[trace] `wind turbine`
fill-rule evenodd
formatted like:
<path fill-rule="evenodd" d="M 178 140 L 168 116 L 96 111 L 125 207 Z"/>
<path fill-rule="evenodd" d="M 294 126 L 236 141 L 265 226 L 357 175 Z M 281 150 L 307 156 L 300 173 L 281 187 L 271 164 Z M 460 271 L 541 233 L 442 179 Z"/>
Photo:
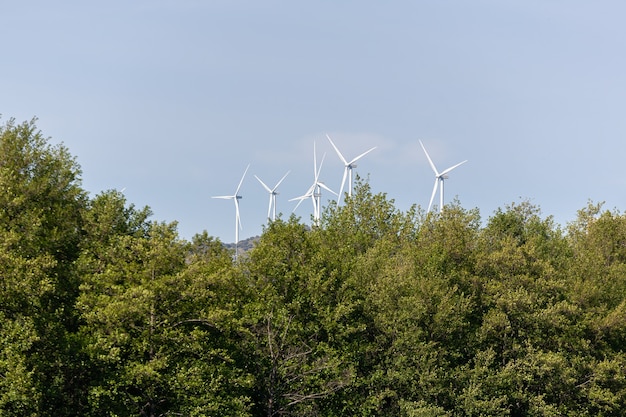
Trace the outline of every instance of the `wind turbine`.
<path fill-rule="evenodd" d="M 344 172 L 341 185 L 337 203 L 338 204 L 340 203 L 341 197 L 343 194 L 343 188 L 345 184 L 347 177 L 348 179 L 348 196 L 351 196 L 353 179 L 352 174 L 352 169 L 358 166 L 354 163 L 364 156 L 375 149 L 376 147 L 370 149 L 349 161 L 346 160 L 334 143 L 328 134 L 326 136 L 335 150 L 344 165 Z"/>
<path fill-rule="evenodd" d="M 278 187 L 290 172 L 289 170 L 273 188 L 268 187 L 258 176 L 254 175 L 255 177 L 269 194 L 270 195 L 269 200 L 268 212 L 267 216 L 269 220 L 274 221 L 276 217 L 276 197 L 278 194 L 277 189 Z"/>
<path fill-rule="evenodd" d="M 467 161 L 467 160 L 461 162 L 457 164 L 446 169 L 440 173 L 435 166 L 430 157 L 423 144 L 420 139 L 420 144 L 425 153 L 431 167 L 435 174 L 435 181 L 434 186 L 429 203 L 427 211 L 429 213 L 438 187 L 440 188 L 440 197 L 439 212 L 441 213 L 443 209 L 444 195 L 444 180 L 448 178 L 447 174 L 453 170 Z"/>
<path fill-rule="evenodd" d="M 234 259 L 237 260 L 238 253 L 239 231 L 242 227 L 241 225 L 239 205 L 239 200 L 243 197 L 240 195 L 238 195 L 239 191 L 250 165 L 248 165 L 233 195 L 218 196 L 214 196 L 211 198 L 222 199 L 233 200 L 235 205 L 235 254 Z"/>
<path fill-rule="evenodd" d="M 289 201 L 294 201 L 298 200 L 298 203 L 294 209 L 294 212 L 303 201 L 310 197 L 313 205 L 313 215 L 315 224 L 319 223 L 321 212 L 321 190 L 324 189 L 335 195 L 338 195 L 323 183 L 318 180 L 325 157 L 325 153 L 323 156 L 319 168 L 317 165 L 315 141 L 314 144 L 314 181 L 305 194 L 301 196 L 290 199 Z"/>

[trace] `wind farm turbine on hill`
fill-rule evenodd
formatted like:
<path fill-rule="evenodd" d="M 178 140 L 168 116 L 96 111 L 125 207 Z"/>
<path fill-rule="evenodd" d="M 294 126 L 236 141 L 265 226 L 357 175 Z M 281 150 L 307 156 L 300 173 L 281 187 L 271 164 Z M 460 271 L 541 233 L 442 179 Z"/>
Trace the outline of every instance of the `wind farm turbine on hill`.
<path fill-rule="evenodd" d="M 270 195 L 269 200 L 268 212 L 267 216 L 270 221 L 275 221 L 276 215 L 276 197 L 278 194 L 277 189 L 283 181 L 286 178 L 290 171 L 287 172 L 278 182 L 273 188 L 269 188 L 258 176 L 254 175 L 259 182 Z"/>
<path fill-rule="evenodd" d="M 353 180 L 353 169 L 357 167 L 356 162 L 377 148 L 373 147 L 348 161 L 328 134 L 326 136 L 330 144 L 343 164 L 343 172 L 339 194 L 335 192 L 319 179 L 326 154 L 324 153 L 318 167 L 316 143 L 313 144 L 313 182 L 304 194 L 290 199 L 289 201 L 298 201 L 293 211 L 299 207 L 304 200 L 311 199 L 313 210 L 313 221 L 315 225 L 319 224 L 322 209 L 322 190 L 327 191 L 337 197 L 337 204 L 339 205 L 344 192 L 344 187 L 347 187 L 346 196 L 352 196 Z M 427 212 L 431 210 L 436 194 L 439 189 L 439 214 L 444 209 L 444 183 L 450 172 L 468 161 L 465 160 L 439 172 L 436 167 L 421 140 L 419 142 L 425 154 L 429 164 L 435 175 L 435 181 L 428 205 Z M 234 201 L 235 209 L 235 261 L 237 258 L 237 252 L 239 240 L 239 233 L 242 228 L 239 201 L 242 197 L 240 191 L 250 165 L 248 165 L 243 174 L 233 195 L 213 196 L 217 199 L 229 199 Z M 291 171 L 287 171 L 274 186 L 270 187 L 256 175 L 253 175 L 269 195 L 269 200 L 266 220 L 272 222 L 276 220 L 277 214 L 276 202 L 277 190 Z"/>
<path fill-rule="evenodd" d="M 241 224 L 239 204 L 239 200 L 243 197 L 238 194 L 241 187 L 246 174 L 250 166 L 248 165 L 245 170 L 243 175 L 233 195 L 217 196 L 211 197 L 218 199 L 230 199 L 234 201 L 235 207 L 235 253 L 234 257 L 237 261 L 237 254 L 238 250 L 237 246 L 239 241 L 239 231 L 242 227 Z"/>
<path fill-rule="evenodd" d="M 294 198 L 289 201 L 298 201 L 298 203 L 294 209 L 294 212 L 303 201 L 308 198 L 311 198 L 313 206 L 313 211 L 314 223 L 318 225 L 321 213 L 321 190 L 324 189 L 330 192 L 336 196 L 338 196 L 336 193 L 319 180 L 321 170 L 325 156 L 324 154 L 320 163 L 319 167 L 317 167 L 316 150 L 315 141 L 314 144 L 313 160 L 314 164 L 314 181 L 305 194 Z"/>
<path fill-rule="evenodd" d="M 440 172 L 436 168 L 421 140 L 420 139 L 420 144 L 426 156 L 431 167 L 435 174 L 435 181 L 428 207 L 427 212 L 430 212 L 431 207 L 438 188 L 440 192 L 440 197 L 439 212 L 441 213 L 443 209 L 444 203 L 444 183 L 445 179 L 448 179 L 448 175 L 446 175 L 459 166 L 467 162 L 467 160 L 463 161 Z"/>
<path fill-rule="evenodd" d="M 366 151 L 349 161 L 346 160 L 332 140 L 328 134 L 326 136 L 339 157 L 344 165 L 344 172 L 341 184 L 338 198 L 337 202 L 339 205 L 343 192 L 343 188 L 347 178 L 348 180 L 348 196 L 351 196 L 353 180 L 352 171 L 357 166 L 355 163 L 364 156 L 375 149 L 376 149 L 376 146 Z"/>

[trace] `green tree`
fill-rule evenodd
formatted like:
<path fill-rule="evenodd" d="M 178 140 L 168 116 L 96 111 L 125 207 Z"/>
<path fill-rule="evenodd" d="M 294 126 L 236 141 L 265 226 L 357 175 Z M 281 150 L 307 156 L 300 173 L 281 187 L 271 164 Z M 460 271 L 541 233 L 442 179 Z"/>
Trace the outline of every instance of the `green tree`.
<path fill-rule="evenodd" d="M 173 231 L 171 226 L 153 224 L 149 227 L 147 236 L 118 235 L 111 246 L 104 248 L 103 255 L 90 263 L 100 263 L 99 267 L 92 271 L 85 269 L 79 304 L 85 322 L 84 331 L 88 339 L 88 351 L 102 378 L 102 382 L 91 389 L 90 399 L 96 410 L 112 412 L 121 415 L 157 415 L 170 406 L 169 388 L 164 374 L 168 358 L 161 328 L 167 323 L 168 302 L 174 295 L 167 284 L 175 282 L 175 277 L 182 267 L 184 258 L 182 248 L 173 241 Z"/>
<path fill-rule="evenodd" d="M 408 213 L 414 219 L 411 226 L 402 227 L 413 233 L 391 233 L 380 239 L 356 262 L 350 282 L 361 298 L 361 319 L 365 330 L 360 338 L 359 380 L 358 385 L 366 415 L 445 415 L 453 408 L 455 393 L 450 389 L 455 383 L 455 369 L 467 357 L 468 337 L 472 330 L 472 314 L 473 310 L 471 268 L 472 253 L 478 228 L 477 214 L 452 206 L 441 215 L 422 215 L 418 217 Z M 397 235 L 405 236 L 398 241 Z"/>
<path fill-rule="evenodd" d="M 80 185 L 80 168 L 63 145 L 52 146 L 36 127 L 35 119 L 17 125 L 11 118 L 0 130 L 0 273 L 3 282 L 0 288 L 0 313 L 3 323 L 0 327 L 0 403 L 0 414 L 13 415 L 71 415 L 81 410 L 83 376 L 73 336 L 77 323 L 73 304 L 78 292 L 78 279 L 73 264 L 78 256 L 81 233 L 81 211 L 87 198 Z"/>
<path fill-rule="evenodd" d="M 230 256 L 220 243 L 209 238 L 206 234 L 196 236 L 190 244 L 178 239 L 175 224 L 148 222 L 149 210 L 127 207 L 121 193 L 109 192 L 97 196 L 85 214 L 87 235 L 80 263 L 83 280 L 78 304 L 84 324 L 80 331 L 94 371 L 89 392 L 91 415 L 150 416 L 181 413 L 185 415 L 222 415 L 245 416 L 249 406 L 246 391 L 253 377 L 236 366 L 243 360 L 239 356 L 236 310 L 229 309 L 235 306 L 229 296 L 237 297 L 237 286 L 232 277 Z"/>
<path fill-rule="evenodd" d="M 255 400 L 258 415 L 276 416 L 281 415 L 326 415 L 329 399 L 349 382 L 351 372 L 331 343 L 331 334 L 327 325 L 332 321 L 333 309 L 324 300 L 330 289 L 322 271 L 317 269 L 315 258 L 319 249 L 316 238 L 316 231 L 311 231 L 292 217 L 287 223 L 280 220 L 272 222 L 243 266 L 254 290 L 254 299 L 247 308 L 254 345 L 255 368 L 258 375 Z"/>
<path fill-rule="evenodd" d="M 578 394 L 576 386 L 583 372 L 587 345 L 584 329 L 580 324 L 582 314 L 578 306 L 568 298 L 567 271 L 571 261 L 571 251 L 560 229 L 554 225 L 551 218 L 541 219 L 539 209 L 526 201 L 495 212 L 480 235 L 479 255 L 476 262 L 476 273 L 483 281 L 478 307 L 481 318 L 480 327 L 476 330 L 475 353 L 463 373 L 463 385 L 460 405 L 471 415 L 566 415 L 577 408 Z"/>
<path fill-rule="evenodd" d="M 249 319 L 245 316 L 246 306 L 250 305 L 253 295 L 248 277 L 233 266 L 231 253 L 221 242 L 210 237 L 205 233 L 193 237 L 186 260 L 187 267 L 179 277 L 181 291 L 178 318 L 173 329 L 176 333 L 176 346 L 179 364 L 174 375 L 176 394 L 181 404 L 182 412 L 195 416 L 251 416 L 253 404 L 252 400 L 254 384 L 258 378 L 251 363 L 253 355 Z"/>
<path fill-rule="evenodd" d="M 587 207 L 579 211 L 577 220 L 570 225 L 568 237 L 571 243 L 573 254 L 573 262 L 569 269 L 570 299 L 578 305 L 583 314 L 579 326 L 583 327 L 589 344 L 589 356 L 585 362 L 585 370 L 577 385 L 581 400 L 592 415 L 614 416 L 623 414 L 626 407 L 625 395 L 626 389 L 626 381 L 623 376 L 626 370 L 624 350 L 626 343 L 626 240 L 626 216 L 616 211 L 602 211 L 602 204 L 594 204 L 590 202 Z"/>

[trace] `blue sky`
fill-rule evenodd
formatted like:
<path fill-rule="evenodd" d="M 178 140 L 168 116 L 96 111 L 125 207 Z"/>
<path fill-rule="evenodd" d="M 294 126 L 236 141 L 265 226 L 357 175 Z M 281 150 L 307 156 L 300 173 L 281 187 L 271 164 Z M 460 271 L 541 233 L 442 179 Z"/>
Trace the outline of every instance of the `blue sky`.
<path fill-rule="evenodd" d="M 233 193 L 247 165 L 252 164 L 241 188 L 242 238 L 260 234 L 267 212 L 268 196 L 252 174 L 271 185 L 292 170 L 279 189 L 278 210 L 288 217 L 296 204 L 287 200 L 305 192 L 313 179 L 313 141 L 320 155 L 327 153 L 320 179 L 337 191 L 343 174 L 341 162 L 324 136 L 329 134 L 348 159 L 375 145 L 377 149 L 360 160 L 356 173 L 368 178 L 374 192 L 385 192 L 402 211 L 417 203 L 426 208 L 435 178 L 417 140 L 422 140 L 440 171 L 467 158 L 469 162 L 454 170 L 446 184 L 446 202 L 456 197 L 466 209 L 477 207 L 486 219 L 498 208 L 527 198 L 563 225 L 591 200 L 622 210 L 626 203 L 626 116 L 626 4 L 622 1 L 537 0 L 489 1 L 269 1 L 151 0 L 94 2 L 25 0 L 3 4 L 2 57 L 0 68 L 0 112 L 3 122 L 12 117 L 20 121 L 38 117 L 38 128 L 55 143 L 64 142 L 83 169 L 83 186 L 93 195 L 107 189 L 123 189 L 130 203 L 151 206 L 156 221 L 178 221 L 181 237 L 188 238 L 204 230 L 228 243 L 234 241 L 234 208 L 231 202 L 209 197 Z M 296 212 L 308 223 L 312 205 L 302 204 Z"/>

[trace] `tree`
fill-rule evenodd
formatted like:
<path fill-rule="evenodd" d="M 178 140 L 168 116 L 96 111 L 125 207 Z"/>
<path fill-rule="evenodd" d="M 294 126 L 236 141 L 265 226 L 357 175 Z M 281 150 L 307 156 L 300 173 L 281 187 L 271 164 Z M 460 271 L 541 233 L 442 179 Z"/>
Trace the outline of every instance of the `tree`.
<path fill-rule="evenodd" d="M 623 414 L 625 407 L 626 381 L 623 377 L 626 366 L 624 347 L 626 343 L 626 244 L 626 216 L 616 211 L 602 210 L 602 204 L 594 204 L 590 202 L 587 207 L 579 211 L 577 220 L 570 225 L 568 237 L 572 246 L 573 260 L 568 270 L 569 274 L 570 299 L 577 304 L 583 313 L 579 326 L 583 328 L 589 345 L 584 372 L 576 386 L 590 414 L 611 416 Z"/>
<path fill-rule="evenodd" d="M 328 324 L 332 321 L 333 307 L 323 301 L 330 288 L 325 288 L 324 272 L 317 269 L 315 259 L 318 249 L 315 231 L 311 231 L 293 217 L 287 222 L 277 220 L 271 223 L 243 267 L 253 289 L 254 296 L 246 309 L 254 344 L 255 369 L 258 376 L 255 400 L 258 406 L 258 414 L 270 416 L 287 415 L 317 415 L 328 411 L 325 407 L 336 392 L 344 388 L 350 380 L 350 370 L 332 344 Z"/>
<path fill-rule="evenodd" d="M 167 324 L 168 301 L 179 295 L 171 293 L 176 274 L 183 268 L 184 257 L 183 248 L 174 241 L 174 231 L 172 225 L 151 224 L 147 229 L 147 236 L 117 235 L 112 238 L 112 242 L 82 259 L 84 280 L 78 304 L 84 321 L 83 333 L 88 344 L 87 351 L 100 375 L 90 392 L 91 405 L 98 413 L 111 412 L 121 415 L 139 415 L 155 416 L 168 409 L 171 399 L 165 373 L 169 358 L 165 350 L 168 346 L 163 339 L 161 328 Z"/>
<path fill-rule="evenodd" d="M 254 385 L 258 378 L 251 363 L 254 353 L 248 318 L 245 316 L 246 308 L 251 302 L 253 295 L 248 277 L 235 268 L 232 261 L 232 252 L 219 241 L 208 236 L 206 232 L 194 237 L 188 251 L 185 270 L 178 276 L 181 287 L 181 300 L 178 319 L 174 328 L 177 332 L 177 353 L 181 359 L 175 375 L 177 397 L 183 405 L 181 410 L 193 416 L 236 416 L 240 417 L 252 415 L 252 401 Z"/>
<path fill-rule="evenodd" d="M 474 354 L 463 371 L 463 386 L 460 404 L 473 415 L 566 415 L 579 407 L 579 391 L 576 386 L 584 374 L 587 349 L 585 330 L 580 324 L 583 312 L 568 297 L 567 272 L 571 262 L 571 251 L 560 229 L 554 226 L 551 218 L 541 219 L 538 208 L 525 201 L 495 212 L 480 235 L 476 272 L 483 282 L 477 308 L 481 322 L 475 333 Z"/>
<path fill-rule="evenodd" d="M 412 233 L 390 233 L 379 239 L 355 264 L 349 281 L 361 300 L 359 319 L 364 330 L 355 341 L 359 372 L 358 389 L 365 415 L 445 415 L 454 407 L 456 368 L 466 360 L 468 344 L 473 327 L 472 318 L 473 309 L 471 269 L 475 239 L 478 229 L 476 214 L 452 206 L 441 215 L 423 215 L 412 223 L 405 223 L 402 230 L 412 230 Z"/>
<path fill-rule="evenodd" d="M 244 261 L 233 263 L 229 250 L 205 232 L 188 242 L 179 238 L 175 224 L 151 221 L 149 208 L 136 209 L 119 191 L 106 191 L 90 199 L 80 187 L 79 167 L 63 146 L 50 146 L 31 121 L 18 125 L 11 119 L 0 131 L 0 416 L 154 416 L 177 415 L 202 416 L 443 416 L 621 416 L 626 409 L 626 215 L 590 202 L 564 233 L 551 217 L 542 217 L 539 208 L 525 201 L 499 209 L 482 225 L 478 210 L 465 210 L 456 202 L 437 215 L 414 207 L 403 214 L 382 194 L 372 194 L 368 184 L 357 180 L 354 194 L 340 207 L 331 203 L 316 226 L 307 227 L 295 217 L 271 222 Z"/>
<path fill-rule="evenodd" d="M 3 377 L 0 383 L 0 410 L 11 415 L 70 415 L 81 410 L 82 375 L 72 335 L 77 325 L 73 304 L 78 291 L 78 278 L 72 265 L 78 256 L 81 233 L 81 211 L 87 196 L 80 186 L 80 168 L 63 145 L 52 146 L 36 127 L 35 119 L 17 125 L 11 118 L 0 130 L 0 274 L 3 278 L 0 288 L 0 315 L 4 319 L 0 330 L 0 373 Z"/>
<path fill-rule="evenodd" d="M 236 296 L 237 287 L 232 279 L 230 256 L 219 241 L 214 241 L 204 234 L 195 237 L 191 244 L 177 239 L 176 224 L 148 222 L 149 210 L 126 207 L 124 197 L 115 191 L 98 195 L 85 214 L 87 235 L 80 263 L 83 282 L 78 303 L 84 323 L 81 332 L 94 372 L 89 391 L 89 401 L 92 415 L 136 415 L 155 416 L 176 413 L 187 415 L 220 415 L 245 416 L 249 407 L 246 388 L 251 384 L 251 375 L 240 369 L 236 311 L 230 311 L 227 296 Z"/>

